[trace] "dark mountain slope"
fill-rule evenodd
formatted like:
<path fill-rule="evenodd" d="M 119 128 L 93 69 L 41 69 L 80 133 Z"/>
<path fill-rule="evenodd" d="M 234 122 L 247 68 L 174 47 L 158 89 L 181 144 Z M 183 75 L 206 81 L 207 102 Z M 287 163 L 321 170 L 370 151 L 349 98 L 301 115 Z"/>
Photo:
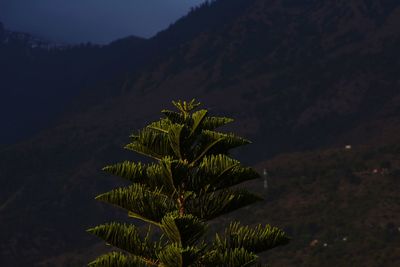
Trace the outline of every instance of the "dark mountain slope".
<path fill-rule="evenodd" d="M 357 146 L 348 151 L 343 148 L 312 151 L 301 153 L 284 154 L 256 165 L 256 169 L 261 173 L 264 167 L 269 173 L 267 190 L 262 189 L 263 179 L 248 183 L 248 188 L 265 196 L 264 202 L 235 213 L 224 218 L 224 224 L 235 217 L 241 216 L 243 223 L 254 224 L 267 222 L 282 226 L 293 238 L 289 245 L 266 253 L 261 257 L 272 266 L 344 266 L 398 266 L 400 261 L 398 245 L 400 241 L 400 204 L 398 197 L 400 170 L 399 144 L 388 146 Z M 221 221 L 215 225 L 222 225 Z"/>
<path fill-rule="evenodd" d="M 66 108 L 80 94 L 86 94 L 87 98 L 94 98 L 100 102 L 104 97 L 114 95 L 115 88 L 121 87 L 128 74 L 135 70 L 143 61 L 144 57 L 141 51 L 146 40 L 136 37 L 132 37 L 117 41 L 106 46 L 101 46 L 86 44 L 71 46 L 50 43 L 25 33 L 12 32 L 1 28 L 0 36 L 0 119 L 3 123 L 4 130 L 0 132 L 0 144 L 10 144 L 27 137 L 47 127 L 59 117 Z M 96 91 L 90 90 L 96 86 Z M 114 90 L 110 91 L 111 86 Z"/>
<path fill-rule="evenodd" d="M 388 5 L 386 1 L 339 1 L 335 2 L 303 1 L 294 6 L 292 1 L 271 1 L 250 1 L 228 20 L 223 18 L 210 29 L 199 30 L 191 35 L 189 29 L 184 42 L 162 54 L 156 54 L 143 72 L 137 72 L 127 83 L 121 95 L 88 107 L 65 118 L 61 124 L 24 143 L 0 150 L 0 175 L 0 227 L 11 230 L 2 233 L 0 264 L 36 265 L 54 256 L 53 260 L 41 266 L 49 266 L 61 259 L 70 258 L 70 264 L 81 265 L 70 253 L 82 254 L 86 261 L 92 254 L 91 248 L 97 241 L 84 232 L 85 228 L 115 217 L 113 212 L 92 200 L 95 195 L 117 185 L 118 178 L 105 178 L 99 170 L 104 164 L 124 159 L 138 159 L 129 153 L 120 152 L 120 147 L 128 141 L 130 132 L 161 116 L 159 110 L 170 106 L 170 100 L 197 98 L 215 114 L 235 117 L 237 122 L 226 128 L 250 139 L 255 143 L 233 153 L 244 163 L 253 165 L 262 160 L 282 152 L 355 143 L 396 143 L 399 130 L 399 90 L 398 75 L 399 54 L 397 50 L 399 40 L 399 4 Z M 185 19 L 212 12 L 218 3 L 229 9 L 229 1 L 219 1 L 196 11 Z M 310 206 L 312 212 L 320 215 L 321 207 Z M 282 201 L 289 201 L 292 196 L 281 194 Z M 339 198 L 344 205 L 353 199 Z M 96 95 L 92 87 L 86 97 Z M 357 220 L 350 219 L 349 224 L 357 225 Z M 172 25 L 169 30 L 172 34 L 176 28 Z M 168 40 L 168 30 L 162 38 Z M 290 182 L 288 188 L 295 186 Z"/>
<path fill-rule="evenodd" d="M 107 98 L 117 96 L 127 88 L 136 75 L 137 71 L 145 66 L 151 66 L 174 51 L 179 50 L 180 46 L 201 32 L 207 32 L 214 28 L 223 20 L 225 24 L 234 19 L 245 7 L 250 5 L 252 1 L 235 0 L 229 2 L 230 8 L 226 11 L 227 0 L 215 2 L 210 9 L 211 4 L 207 2 L 193 9 L 188 15 L 183 17 L 169 27 L 152 38 L 147 40 L 133 36 L 114 41 L 108 45 L 100 46 L 88 43 L 74 46 L 52 43 L 25 33 L 7 31 L 1 23 L 0 32 L 0 84 L 1 88 L 0 113 L 0 119 L 5 122 L 4 131 L 0 133 L 1 145 L 10 144 L 31 136 L 39 131 L 57 123 L 72 113 L 78 113 L 95 104 L 99 104 Z"/>
<path fill-rule="evenodd" d="M 132 91 L 139 89 L 154 95 L 163 90 L 184 92 L 201 89 L 200 93 L 214 105 L 229 93 L 233 107 L 229 105 L 225 109 L 242 111 L 241 119 L 252 123 L 248 134 L 263 136 L 268 133 L 270 142 L 259 148 L 271 151 L 294 150 L 332 144 L 340 140 L 344 142 L 369 142 L 367 136 L 355 139 L 348 140 L 351 131 L 362 125 L 387 120 L 386 109 L 391 109 L 392 117 L 399 118 L 394 108 L 399 91 L 399 66 L 400 54 L 397 47 L 400 40 L 400 33 L 395 26 L 399 24 L 399 4 L 388 5 L 385 1 L 348 1 L 323 3 L 319 1 L 306 1 L 301 5 L 291 5 L 284 1 L 256 1 L 248 10 L 233 23 L 224 25 L 220 34 L 202 33 L 151 71 L 143 74 L 132 87 Z M 387 129 L 381 130 L 383 123 L 375 135 L 393 131 L 392 124 L 385 124 Z"/>

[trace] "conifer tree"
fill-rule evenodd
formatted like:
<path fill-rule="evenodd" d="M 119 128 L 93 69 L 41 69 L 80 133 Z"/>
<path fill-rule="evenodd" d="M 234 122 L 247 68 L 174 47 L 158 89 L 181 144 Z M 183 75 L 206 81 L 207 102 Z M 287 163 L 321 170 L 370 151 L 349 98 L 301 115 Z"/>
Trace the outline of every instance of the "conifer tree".
<path fill-rule="evenodd" d="M 230 157 L 228 150 L 251 142 L 232 133 L 222 133 L 214 130 L 234 120 L 230 118 L 209 116 L 206 109 L 194 111 L 200 104 L 193 99 L 189 102 L 183 101 L 172 102 L 179 112 L 162 110 L 165 117 L 148 125 L 136 134 L 130 136 L 132 141 L 125 148 L 155 159 L 155 163 L 145 164 L 126 161 L 107 166 L 103 170 L 117 176 L 123 177 L 131 182 L 129 186 L 115 189 L 97 196 L 96 199 L 125 209 L 130 217 L 143 221 L 148 224 L 147 232 L 143 233 L 134 223 L 129 224 L 113 222 L 97 226 L 87 231 L 99 237 L 118 250 L 101 256 L 88 265 L 94 267 L 161 266 L 166 267 L 225 266 L 234 267 L 253 266 L 258 262 L 256 254 L 287 243 L 289 239 L 282 230 L 269 225 L 252 227 L 243 226 L 237 221 L 231 222 L 223 234 L 216 234 L 213 240 L 206 242 L 205 235 L 208 228 L 207 221 L 263 199 L 238 186 L 232 187 L 248 180 L 259 178 L 259 174 L 250 168 L 241 166 L 240 162 Z M 154 239 L 155 229 L 158 228 L 158 238 Z"/>

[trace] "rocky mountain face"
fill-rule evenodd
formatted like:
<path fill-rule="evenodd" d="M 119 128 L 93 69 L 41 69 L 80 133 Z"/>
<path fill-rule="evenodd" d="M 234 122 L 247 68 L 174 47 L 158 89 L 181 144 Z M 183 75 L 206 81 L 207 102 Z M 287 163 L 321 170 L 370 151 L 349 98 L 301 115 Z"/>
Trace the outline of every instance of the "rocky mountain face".
<path fill-rule="evenodd" d="M 256 0 L 220 0 L 202 5 L 167 29 L 146 42 L 148 56 L 120 87 L 115 88 L 119 93 L 111 91 L 112 84 L 98 83 L 99 88 L 106 87 L 112 98 L 100 97 L 101 101 L 89 101 L 96 96 L 95 88 L 81 92 L 76 102 L 79 111 L 72 110 L 56 125 L 30 140 L 0 150 L 0 227 L 9 230 L 0 232 L 0 265 L 63 266 L 81 265 L 93 257 L 93 251 L 98 251 L 97 241 L 83 230 L 100 222 L 126 217 L 94 202 L 94 196 L 123 183 L 116 178 L 105 176 L 99 171 L 105 164 L 127 159 L 144 160 L 121 149 L 129 134 L 161 116 L 160 109 L 171 108 L 170 100 L 198 98 L 212 114 L 234 117 L 236 122 L 225 128 L 253 141 L 252 145 L 237 150 L 233 154 L 242 162 L 253 166 L 280 153 L 352 145 L 386 145 L 398 142 L 400 119 L 400 53 L 398 49 L 400 41 L 400 2 L 386 0 L 316 1 Z M 285 200 L 287 213 L 296 208 L 298 193 L 289 189 L 298 186 L 296 179 L 282 179 L 280 198 Z M 297 266 L 317 259 L 313 253 L 298 253 L 298 262 L 281 262 L 282 266 Z M 342 205 L 353 202 L 355 196 L 349 194 L 334 199 Z M 318 192 L 320 183 L 307 182 L 305 192 Z M 324 207 L 311 205 L 307 211 L 317 217 Z M 302 193 L 301 198 L 305 201 L 318 200 L 319 195 Z M 359 183 L 357 190 L 373 190 L 369 183 Z M 347 216 L 350 229 L 356 228 L 358 222 Z M 326 190 L 334 195 L 335 189 L 327 184 Z M 264 221 L 268 223 L 269 213 L 261 213 Z M 114 66 L 125 57 L 122 53 L 114 62 Z M 237 213 L 238 219 L 246 217 L 245 211 Z M 333 174 L 326 179 L 333 179 L 342 174 Z M 283 221 L 275 220 L 279 225 L 288 226 Z M 326 259 L 324 265 L 336 264 Z M 386 187 L 382 187 L 380 194 L 385 194 Z M 292 218 L 292 230 L 297 221 Z M 383 251 L 390 248 L 382 243 Z M 390 215 L 394 206 L 385 212 Z M 313 257 L 307 262 L 303 257 Z M 374 203 L 368 203 L 374 211 Z"/>

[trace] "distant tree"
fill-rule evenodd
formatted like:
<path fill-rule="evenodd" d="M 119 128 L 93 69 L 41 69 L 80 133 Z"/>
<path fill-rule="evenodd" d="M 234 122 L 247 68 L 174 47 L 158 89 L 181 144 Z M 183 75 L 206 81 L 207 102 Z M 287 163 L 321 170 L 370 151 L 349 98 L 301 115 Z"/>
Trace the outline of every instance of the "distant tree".
<path fill-rule="evenodd" d="M 204 109 L 192 112 L 200 103 L 191 102 L 171 101 L 179 111 L 161 110 L 165 117 L 148 125 L 136 134 L 131 136 L 132 140 L 125 148 L 155 159 L 157 163 L 145 164 L 126 161 L 105 167 L 104 171 L 128 179 L 132 184 L 97 196 L 96 199 L 112 204 L 127 210 L 130 217 L 141 220 L 150 225 L 144 234 L 136 225 L 114 222 L 97 226 L 87 230 L 120 250 L 100 256 L 88 266 L 156 266 L 175 267 L 198 266 L 222 266 L 239 267 L 256 265 L 257 253 L 288 243 L 289 239 L 283 231 L 275 227 L 259 225 L 255 227 L 241 226 L 238 221 L 231 222 L 223 235 L 216 234 L 212 242 L 206 242 L 204 236 L 208 228 L 207 221 L 263 199 L 242 188 L 229 188 L 245 181 L 258 178 L 259 174 L 250 168 L 241 166 L 240 162 L 227 155 L 228 150 L 251 142 L 233 134 L 213 131 L 218 127 L 233 121 L 229 118 L 208 116 L 208 111 Z M 154 232 L 154 227 L 158 228 L 158 232 Z"/>

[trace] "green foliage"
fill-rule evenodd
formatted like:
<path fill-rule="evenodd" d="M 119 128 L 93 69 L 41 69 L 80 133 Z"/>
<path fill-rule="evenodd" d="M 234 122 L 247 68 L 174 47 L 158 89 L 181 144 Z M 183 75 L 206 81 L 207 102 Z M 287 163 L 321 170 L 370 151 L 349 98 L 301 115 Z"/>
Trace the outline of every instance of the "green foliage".
<path fill-rule="evenodd" d="M 184 247 L 194 245 L 198 240 L 205 232 L 207 227 L 205 223 L 197 217 L 196 217 L 191 214 L 185 214 L 181 216 L 177 212 L 173 212 L 166 215 L 162 220 L 161 224 L 161 228 L 165 234 L 172 242 L 177 243 Z"/>
<path fill-rule="evenodd" d="M 250 266 L 256 263 L 257 257 L 254 253 L 250 252 L 243 248 L 230 248 L 223 250 L 216 250 L 212 252 L 209 256 L 208 263 L 206 266 L 220 266 L 239 267 Z"/>
<path fill-rule="evenodd" d="M 113 222 L 113 223 L 104 224 L 87 230 L 88 232 L 98 236 L 104 240 L 109 244 L 119 248 L 127 252 L 137 255 L 137 257 L 144 257 L 148 256 L 153 257 L 155 256 L 155 252 L 161 249 L 160 242 L 151 242 L 150 239 L 151 228 L 149 228 L 145 238 L 141 238 L 138 230 L 135 225 L 129 224 L 125 224 L 117 223 Z"/>
<path fill-rule="evenodd" d="M 289 240 L 283 231 L 275 227 L 271 227 L 269 224 L 263 227 L 259 224 L 253 229 L 247 226 L 240 226 L 240 222 L 232 222 L 226 230 L 224 239 L 217 234 L 215 239 L 214 246 L 219 250 L 225 250 L 229 248 L 244 248 L 252 251 L 258 253 L 266 250 L 271 249 L 277 246 L 287 244 Z"/>
<path fill-rule="evenodd" d="M 155 159 L 156 163 L 145 164 L 126 161 L 103 167 L 104 171 L 124 178 L 132 183 L 128 186 L 115 189 L 97 196 L 96 199 L 127 210 L 129 216 L 143 221 L 158 228 L 162 233 L 158 241 L 150 241 L 150 227 L 145 237 L 141 237 L 138 228 L 132 224 L 110 223 L 97 226 L 87 231 L 101 238 L 108 244 L 122 250 L 103 255 L 88 265 L 93 266 L 156 266 L 175 267 L 198 266 L 253 266 L 257 260 L 257 253 L 285 244 L 289 241 L 284 232 L 275 227 L 258 225 L 254 228 L 239 226 L 239 222 L 232 223 L 225 231 L 225 236 L 221 237 L 217 234 L 213 242 L 206 244 L 204 237 L 208 228 L 207 221 L 263 199 L 243 188 L 229 188 L 249 180 L 259 178 L 259 174 L 250 168 L 241 166 L 240 162 L 226 155 L 231 149 L 251 142 L 232 133 L 215 132 L 216 128 L 233 121 L 229 118 L 208 116 L 208 110 L 193 111 L 200 105 L 193 100 L 189 102 L 183 101 L 172 102 L 179 112 L 163 110 L 164 118 L 150 124 L 136 134 L 131 135 L 132 141 L 125 148 Z"/>
<path fill-rule="evenodd" d="M 147 261 L 140 258 L 134 255 L 132 256 L 128 256 L 122 253 L 118 252 L 112 252 L 101 256 L 94 261 L 88 264 L 90 265 L 87 266 L 94 267 L 134 267 L 132 266 L 139 267 L 145 267 L 149 266 L 147 263 Z"/>
<path fill-rule="evenodd" d="M 161 193 L 161 190 L 157 189 L 152 191 L 141 184 L 135 184 L 124 188 L 119 188 L 97 196 L 96 199 L 115 205 L 128 210 L 130 217 L 141 219 L 158 225 L 165 214 L 174 210 L 175 208 L 175 204 L 168 196 Z"/>

